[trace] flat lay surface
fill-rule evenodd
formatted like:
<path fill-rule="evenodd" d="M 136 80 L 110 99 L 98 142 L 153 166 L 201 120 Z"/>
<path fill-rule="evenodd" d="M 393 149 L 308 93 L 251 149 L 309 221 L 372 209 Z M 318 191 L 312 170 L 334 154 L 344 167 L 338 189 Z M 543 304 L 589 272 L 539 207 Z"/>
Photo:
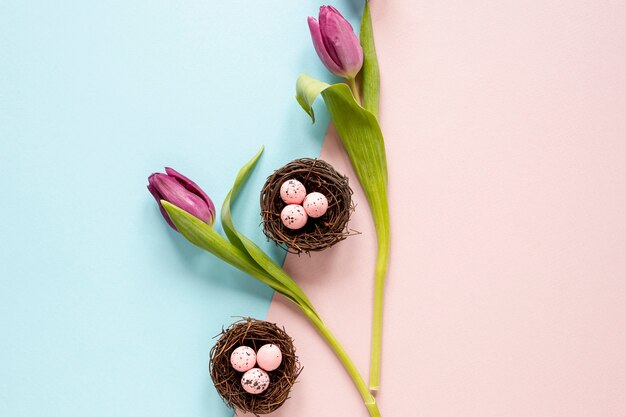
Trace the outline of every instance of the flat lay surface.
<path fill-rule="evenodd" d="M 477 2 L 372 2 L 372 10 L 382 77 L 381 116 L 389 163 L 392 251 L 387 287 L 381 389 L 376 398 L 383 416 L 537 416 L 546 417 L 623 416 L 626 410 L 626 256 L 626 66 L 625 6 L 614 2 Z M 287 257 L 286 267 L 310 295 L 322 315 L 367 375 L 369 355 L 369 320 L 374 250 L 373 230 L 361 191 L 356 192 L 357 209 L 349 225 L 363 233 L 348 239 L 330 251 L 308 257 Z M 367 415 L 337 360 L 298 312 L 277 295 L 269 311 L 269 319 L 283 323 L 296 340 L 305 369 L 289 403 L 275 413 L 280 416 Z M 353 179 L 347 159 L 331 131 L 321 155 Z"/>
<path fill-rule="evenodd" d="M 286 256 L 285 268 L 303 288 L 367 378 L 368 370 L 372 285 L 375 239 L 366 200 L 323 106 L 317 104 L 315 125 L 294 100 L 295 78 L 303 71 L 327 82 L 337 81 L 321 65 L 312 46 L 305 17 L 317 14 L 318 1 L 206 2 L 133 1 L 52 3 L 30 0 L 0 2 L 0 162 L 4 168 L 0 263 L 0 416 L 232 416 L 211 384 L 206 364 L 215 335 L 243 315 L 275 322 L 292 336 L 304 369 L 287 402 L 272 416 L 368 416 L 358 395 L 330 349 L 295 307 L 251 278 L 190 245 L 166 225 L 146 188 L 148 175 L 170 165 L 199 183 L 219 208 L 239 168 L 264 144 L 266 150 L 233 207 L 234 223 L 280 263 L 286 254 L 265 238 L 260 227 L 259 192 L 269 174 L 295 158 L 320 156 L 350 178 L 356 209 L 348 225 L 360 233 L 321 253 Z M 380 118 L 388 152 L 392 245 L 385 300 L 382 387 L 376 398 L 383 416 L 621 417 L 626 414 L 626 171 L 626 5 L 613 1 L 372 1 L 372 15 L 382 77 Z M 330 1 L 358 28 L 362 1 Z"/>
<path fill-rule="evenodd" d="M 170 166 L 198 182 L 219 208 L 239 168 L 264 144 L 265 153 L 234 208 L 235 223 L 280 261 L 285 254 L 267 242 L 259 227 L 258 190 L 274 169 L 297 157 L 318 155 L 329 118 L 320 110 L 320 123 L 313 127 L 293 98 L 295 78 L 303 69 L 322 77 L 326 71 L 305 46 L 311 45 L 305 17 L 317 10 L 318 4 L 271 1 L 255 4 L 245 1 L 214 2 L 126 1 L 102 2 L 0 1 L 0 161 L 5 173 L 0 181 L 6 196 L 1 206 L 0 297 L 0 416 L 232 416 L 217 395 L 207 373 L 208 356 L 214 336 L 240 316 L 265 317 L 273 292 L 250 278 L 189 245 L 166 225 L 146 188 L 148 175 Z M 251 24 L 264 15 L 264 25 Z M 281 11 L 267 16 L 268 7 Z"/>

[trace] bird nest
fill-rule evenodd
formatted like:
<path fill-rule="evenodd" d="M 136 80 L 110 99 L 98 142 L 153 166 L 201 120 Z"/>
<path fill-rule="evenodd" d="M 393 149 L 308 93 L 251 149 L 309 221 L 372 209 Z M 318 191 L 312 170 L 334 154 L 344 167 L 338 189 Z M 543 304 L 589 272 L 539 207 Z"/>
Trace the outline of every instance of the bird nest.
<path fill-rule="evenodd" d="M 288 251 L 297 254 L 323 250 L 332 246 L 338 242 L 355 233 L 347 228 L 351 214 L 354 209 L 351 198 L 353 192 L 349 185 L 347 177 L 339 173 L 327 162 L 317 159 L 303 158 L 291 162 L 274 172 L 267 180 L 261 192 L 260 202 L 264 233 L 269 238 Z M 307 193 L 319 192 L 325 195 L 328 201 L 328 208 L 325 214 L 318 218 L 309 217 L 307 223 L 303 228 L 296 230 L 289 229 L 282 223 L 281 212 L 285 205 L 279 192 L 284 181 L 295 179 L 301 182 L 306 189 Z"/>
<path fill-rule="evenodd" d="M 289 393 L 302 369 L 299 363 L 291 337 L 282 329 L 275 324 L 250 318 L 245 318 L 234 323 L 227 329 L 222 331 L 217 342 L 211 350 L 209 365 L 210 374 L 216 389 L 228 407 L 257 415 L 271 413 L 280 407 L 289 397 Z M 269 343 L 277 345 L 282 353 L 282 362 L 276 370 L 267 372 L 271 381 L 267 389 L 259 394 L 251 394 L 245 391 L 241 384 L 242 373 L 235 370 L 231 365 L 230 358 L 232 353 L 237 347 L 244 346 L 250 347 L 256 351 L 262 346 Z"/>

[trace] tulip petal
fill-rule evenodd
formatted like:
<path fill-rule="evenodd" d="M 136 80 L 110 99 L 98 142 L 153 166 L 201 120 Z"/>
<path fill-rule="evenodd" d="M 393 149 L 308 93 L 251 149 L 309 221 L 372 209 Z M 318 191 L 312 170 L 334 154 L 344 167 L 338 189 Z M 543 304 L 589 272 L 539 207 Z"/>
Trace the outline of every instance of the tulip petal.
<path fill-rule="evenodd" d="M 351 25 L 336 9 L 330 6 L 326 6 L 320 12 L 320 28 L 326 48 L 329 54 L 333 55 L 336 62 L 340 63 L 344 76 L 354 78 L 362 66 L 363 62 L 363 51 L 358 38 L 355 34 Z"/>
<path fill-rule="evenodd" d="M 326 49 L 320 28 L 319 23 L 312 17 L 308 17 L 308 23 L 313 43 L 315 49 L 317 54 L 324 65 L 335 75 L 342 76 L 343 72 L 341 66 L 337 64 L 329 54 Z"/>
<path fill-rule="evenodd" d="M 168 224 L 175 230 L 177 230 L 177 229 L 164 208 L 161 203 L 162 198 L 156 189 L 150 184 L 147 187 L 149 191 L 153 196 L 157 202 L 158 205 L 161 213 Z M 152 174 L 149 178 L 149 183 L 151 180 L 151 178 L 156 174 Z"/>
<path fill-rule="evenodd" d="M 208 224 L 213 219 L 213 215 L 204 200 L 187 189 L 174 178 L 165 174 L 154 174 L 152 184 L 156 189 L 163 199 L 200 219 Z"/>
<path fill-rule="evenodd" d="M 336 50 L 337 43 L 333 42 L 332 33 L 328 33 L 328 20 L 335 14 L 339 14 L 340 18 L 341 16 L 339 13 L 334 7 L 330 6 L 320 6 L 319 21 L 320 30 L 322 38 L 325 48 L 327 52 L 331 57 L 335 63 L 343 69 L 345 69 L 339 55 Z"/>
<path fill-rule="evenodd" d="M 202 199 L 206 203 L 209 210 L 211 214 L 211 219 L 208 223 L 212 224 L 214 220 L 216 212 L 214 204 L 210 198 L 197 184 L 187 177 L 170 167 L 166 167 L 165 171 L 167 175 L 175 179 L 189 191 Z"/>

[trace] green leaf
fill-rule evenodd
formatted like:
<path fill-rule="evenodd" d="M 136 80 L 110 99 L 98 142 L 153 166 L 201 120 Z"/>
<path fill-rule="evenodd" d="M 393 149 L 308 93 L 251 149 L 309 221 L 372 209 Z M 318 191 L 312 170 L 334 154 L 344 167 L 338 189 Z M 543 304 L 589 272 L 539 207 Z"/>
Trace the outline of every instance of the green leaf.
<path fill-rule="evenodd" d="M 359 75 L 360 77 L 363 102 L 363 106 L 378 118 L 380 89 L 380 74 L 374 39 L 373 29 L 370 10 L 369 1 L 366 1 L 361 23 L 360 36 L 360 42 L 363 49 L 364 57 L 364 61 L 362 69 Z"/>
<path fill-rule="evenodd" d="M 311 98 L 315 91 L 320 91 L 342 143 L 347 152 L 367 198 L 375 225 L 377 238 L 377 257 L 375 269 L 374 314 L 372 329 L 372 353 L 370 377 L 370 387 L 377 391 L 379 384 L 381 347 L 382 341 L 382 312 L 383 292 L 388 262 L 390 242 L 389 215 L 387 196 L 387 168 L 384 141 L 378 121 L 372 112 L 360 106 L 354 98 L 348 86 L 344 84 L 336 84 L 329 86 L 306 75 L 301 75 L 297 82 L 298 94 L 307 94 L 307 98 L 298 101 L 307 113 L 314 98 Z"/>
<path fill-rule="evenodd" d="M 317 96 L 319 96 L 323 90 L 329 87 L 330 85 L 307 75 L 308 74 L 301 74 L 298 78 L 296 84 L 296 99 L 301 106 L 310 116 L 314 124 L 315 120 L 315 115 L 312 106 Z"/>
<path fill-rule="evenodd" d="M 245 164 L 239 171 L 236 177 L 233 185 L 231 189 L 228 193 L 222 205 L 221 212 L 221 220 L 224 231 L 231 243 L 237 247 L 249 257 L 249 255 L 238 233 L 233 224 L 231 212 L 231 204 L 232 196 L 237 194 L 247 178 L 265 149 L 262 146 L 261 149 L 254 155 L 252 159 Z"/>
<path fill-rule="evenodd" d="M 254 263 L 284 287 L 294 296 L 296 303 L 307 307 L 316 314 L 314 307 L 308 298 L 291 277 L 251 240 L 237 230 L 234 226 L 231 213 L 231 202 L 237 195 L 248 176 L 263 152 L 263 147 L 253 157 L 253 158 L 241 168 L 237 175 L 233 186 L 227 195 L 222 205 L 221 218 L 223 227 L 226 234 L 231 243 L 243 252 L 250 261 Z"/>
<path fill-rule="evenodd" d="M 370 369 L 370 389 L 375 390 L 379 389 L 380 369 L 382 338 L 382 314 L 384 282 L 386 277 L 390 244 L 389 215 L 386 189 L 387 179 L 387 171 L 385 151 L 382 134 L 376 118 L 373 114 L 357 105 L 348 87 L 342 84 L 332 86 L 321 92 L 339 135 L 362 185 L 370 207 L 377 234 L 377 259 L 375 269 L 374 309 L 372 329 L 372 341 Z"/>
<path fill-rule="evenodd" d="M 345 84 L 335 84 L 322 91 L 322 95 L 341 140 L 350 158 L 368 201 L 377 232 L 379 254 L 377 270 L 381 268 L 381 262 L 387 260 L 389 243 L 389 217 L 386 184 L 387 186 L 387 167 L 383 137 L 377 120 L 372 113 L 359 106 L 354 99 L 350 90 Z"/>
<path fill-rule="evenodd" d="M 222 260 L 248 274 L 277 291 L 283 294 L 288 298 L 295 302 L 297 298 L 290 290 L 267 274 L 264 270 L 260 269 L 255 263 L 250 261 L 249 255 L 245 252 L 243 252 L 223 237 L 209 225 L 192 215 L 165 200 L 160 201 L 178 230 L 185 238 L 193 244 L 211 253 Z"/>
<path fill-rule="evenodd" d="M 297 82 L 298 94 L 306 94 L 308 98 L 297 101 L 301 104 L 306 103 L 303 107 L 305 111 L 309 112 L 311 104 L 314 100 L 313 95 L 316 91 L 320 91 L 342 142 L 350 158 L 356 173 L 362 185 L 371 210 L 377 231 L 379 250 L 388 251 L 389 239 L 389 219 L 386 187 L 387 183 L 387 171 L 386 156 L 383 136 L 377 119 L 371 112 L 361 107 L 355 100 L 348 86 L 344 84 L 329 85 L 306 75 L 301 75 Z"/>
<path fill-rule="evenodd" d="M 344 84 L 338 84 L 330 85 L 303 73 L 297 80 L 296 85 L 298 102 L 307 113 L 312 114 L 312 104 L 315 99 L 314 94 L 321 94 L 325 101 L 333 122 L 348 153 L 359 178 L 364 187 L 377 188 L 369 192 L 380 192 L 380 184 L 376 184 L 377 179 L 371 176 L 384 180 L 382 186 L 386 188 L 387 174 L 386 156 L 383 136 L 376 117 L 369 111 L 361 107 L 354 98 L 348 86 Z"/>

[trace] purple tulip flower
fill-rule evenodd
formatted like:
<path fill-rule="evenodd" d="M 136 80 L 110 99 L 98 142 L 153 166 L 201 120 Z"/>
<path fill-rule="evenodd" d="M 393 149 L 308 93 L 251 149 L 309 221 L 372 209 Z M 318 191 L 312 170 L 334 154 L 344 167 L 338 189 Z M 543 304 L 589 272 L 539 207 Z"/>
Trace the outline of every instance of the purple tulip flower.
<path fill-rule="evenodd" d="M 165 200 L 198 218 L 208 224 L 212 224 L 215 217 L 215 208 L 213 203 L 205 192 L 191 180 L 171 168 L 165 167 L 166 174 L 160 173 L 154 173 L 148 177 L 149 184 L 147 188 L 154 197 L 159 205 L 160 210 L 167 223 L 175 230 L 177 230 L 169 216 L 161 204 L 161 200 Z"/>
<path fill-rule="evenodd" d="M 312 17 L 308 17 L 308 23 L 316 52 L 323 63 L 332 73 L 338 76 L 350 79 L 354 78 L 360 70 L 363 64 L 363 51 L 358 39 L 349 22 L 332 6 L 321 6 L 319 14 L 319 23 Z"/>

